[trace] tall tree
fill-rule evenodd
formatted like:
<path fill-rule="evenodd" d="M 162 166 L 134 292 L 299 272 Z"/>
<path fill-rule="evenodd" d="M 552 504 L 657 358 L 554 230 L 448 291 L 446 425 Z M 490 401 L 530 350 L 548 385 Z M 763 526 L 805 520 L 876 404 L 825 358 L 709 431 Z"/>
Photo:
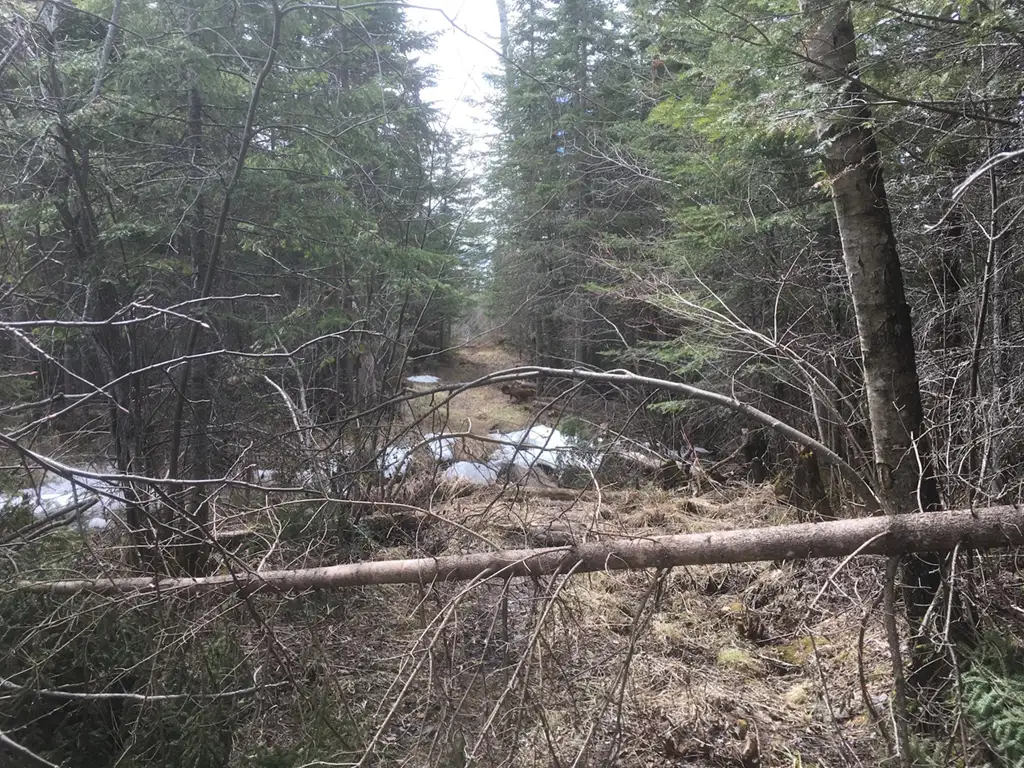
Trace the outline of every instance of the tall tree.
<path fill-rule="evenodd" d="M 8 32 L 22 37 L 3 76 L 3 171 L 13 183 L 4 185 L 5 224 L 0 245 L 11 257 L 9 274 L 26 321 L 37 322 L 29 354 L 40 371 L 38 396 L 64 398 L 55 408 L 65 420 L 89 401 L 106 405 L 111 435 L 110 458 L 122 474 L 170 480 L 170 487 L 126 479 L 127 519 L 140 547 L 151 547 L 173 532 L 195 542 L 209 523 L 206 482 L 229 471 L 249 445 L 269 447 L 274 441 L 253 413 L 268 409 L 291 423 L 286 401 L 265 391 L 266 377 L 292 394 L 309 429 L 325 427 L 334 440 L 377 442 L 381 429 L 347 430 L 344 420 L 394 393 L 408 348 L 418 338 L 443 347 L 444 330 L 458 311 L 453 298 L 467 278 L 459 260 L 458 219 L 465 185 L 454 162 L 457 146 L 436 127 L 434 111 L 419 97 L 430 76 L 414 59 L 431 41 L 407 28 L 402 10 L 393 5 L 322 8 L 302 5 L 230 7 L 200 0 L 145 9 L 97 0 L 77 9 L 56 4 L 12 19 Z M 179 545 L 187 571 L 202 571 L 203 556 Z M 25 332 L 7 327 L 7 337 L 28 340 Z M 53 422 L 43 414 L 32 428 Z M 233 382 L 230 393 L 217 382 Z"/>
<path fill-rule="evenodd" d="M 495 287 L 506 312 L 520 311 L 528 320 L 532 351 L 536 359 L 557 364 L 564 359 L 596 364 L 602 352 L 620 343 L 609 316 L 617 311 L 581 285 L 603 281 L 602 258 L 618 248 L 628 249 L 657 223 L 653 186 L 619 164 L 614 148 L 620 144 L 617 134 L 643 119 L 644 107 L 639 91 L 634 89 L 637 66 L 636 49 L 629 44 L 629 18 L 610 2 L 549 2 L 530 0 L 511 7 L 507 49 L 512 62 L 501 85 L 503 158 L 492 178 L 503 204 L 495 217 L 501 233 L 495 255 Z"/>
<path fill-rule="evenodd" d="M 872 126 L 872 115 L 867 96 L 859 78 L 854 31 L 848 0 L 804 0 L 803 9 L 809 24 L 806 48 L 809 74 L 821 84 L 821 99 L 816 111 L 823 163 L 832 194 L 857 321 L 877 478 L 885 502 L 892 513 L 937 509 L 940 501 L 931 461 L 931 450 L 923 426 L 923 411 L 916 363 L 910 307 L 906 299 L 898 249 L 887 200 L 881 158 Z"/>

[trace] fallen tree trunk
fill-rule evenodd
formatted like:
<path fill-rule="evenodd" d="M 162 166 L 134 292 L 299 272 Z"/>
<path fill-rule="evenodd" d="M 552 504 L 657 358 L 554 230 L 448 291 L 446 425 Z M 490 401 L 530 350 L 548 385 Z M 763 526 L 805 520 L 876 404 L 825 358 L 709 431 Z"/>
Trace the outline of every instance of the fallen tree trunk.
<path fill-rule="evenodd" d="M 364 562 L 308 569 L 249 572 L 194 578 L 111 578 L 40 582 L 19 580 L 14 587 L 21 591 L 66 595 L 84 592 L 104 594 L 170 592 L 178 594 L 217 591 L 240 591 L 247 594 L 259 591 L 287 592 L 385 584 L 460 581 L 482 578 L 543 575 L 729 563 L 835 557 L 857 554 L 892 555 L 922 551 L 948 551 L 959 545 L 976 550 L 1024 544 L 1024 514 L 1016 507 L 1004 506 L 975 511 L 935 512 L 689 534 L 659 536 L 640 539 L 616 539 L 555 548 L 512 550 L 446 557 Z"/>

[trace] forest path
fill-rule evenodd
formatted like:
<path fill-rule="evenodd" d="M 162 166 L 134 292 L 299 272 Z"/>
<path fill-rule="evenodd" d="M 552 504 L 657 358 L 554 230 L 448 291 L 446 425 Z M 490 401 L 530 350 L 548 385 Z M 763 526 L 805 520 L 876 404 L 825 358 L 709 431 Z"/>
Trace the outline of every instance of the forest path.
<path fill-rule="evenodd" d="M 500 390 L 500 385 L 494 384 L 475 388 L 456 394 L 444 408 L 443 419 L 451 430 L 464 430 L 470 421 L 473 431 L 480 433 L 503 432 L 521 429 L 533 420 L 534 412 L 528 404 L 516 404 Z M 433 374 L 441 380 L 441 384 L 464 383 L 501 370 L 518 366 L 522 364 L 515 354 L 500 343 L 483 342 L 476 344 L 463 346 L 449 355 Z"/>
<path fill-rule="evenodd" d="M 877 587 L 878 572 L 868 563 L 849 563 L 838 577 L 843 587 L 819 594 L 820 585 L 834 576 L 835 562 L 809 561 L 805 563 L 763 562 L 683 568 L 664 572 L 592 573 L 561 582 L 487 580 L 460 600 L 458 637 L 475 641 L 464 648 L 489 648 L 495 635 L 521 649 L 538 627 L 536 606 L 559 594 L 538 658 L 559 674 L 544 679 L 544 696 L 549 712 L 571 712 L 600 692 L 620 691 L 622 664 L 632 668 L 628 695 L 619 693 L 627 703 L 622 737 L 637 759 L 629 765 L 690 765 L 700 768 L 797 765 L 802 754 L 834 766 L 850 761 L 836 751 L 835 729 L 864 755 L 863 764 L 877 763 L 878 740 L 860 696 L 857 648 L 864 605 L 859 589 Z M 455 556 L 479 550 L 482 540 L 499 549 L 565 546 L 586 542 L 778 525 L 797 521 L 797 512 L 780 501 L 770 485 L 712 485 L 697 497 L 688 489 L 666 490 L 629 473 L 629 483 L 608 483 L 592 475 L 578 487 L 552 487 L 531 477 L 515 483 L 505 474 L 489 484 L 458 483 L 437 487 L 430 480 L 412 500 L 443 522 L 429 540 L 433 554 Z M 429 417 L 430 398 L 414 400 L 416 413 L 427 418 L 422 431 L 473 431 L 476 435 L 525 429 L 537 422 L 559 427 L 537 403 L 514 404 L 495 383 L 457 394 Z M 434 371 L 441 384 L 422 384 L 424 392 L 521 365 L 514 353 L 497 343 L 481 343 L 455 351 Z M 884 704 L 887 691 L 885 638 L 877 621 L 871 623 L 862 637 L 866 687 L 876 707 Z M 495 443 L 459 438 L 456 458 L 487 462 Z M 494 705 L 485 685 L 465 694 L 482 712 Z M 475 655 L 463 667 L 476 670 L 481 660 Z M 816 610 L 808 611 L 809 596 L 816 594 Z M 419 723 L 410 719 L 410 733 Z"/>

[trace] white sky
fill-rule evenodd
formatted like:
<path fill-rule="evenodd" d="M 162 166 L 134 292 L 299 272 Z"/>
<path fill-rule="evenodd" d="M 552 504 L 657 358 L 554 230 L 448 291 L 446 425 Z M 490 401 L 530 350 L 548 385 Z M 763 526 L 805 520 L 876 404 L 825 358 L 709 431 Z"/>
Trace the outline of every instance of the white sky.
<path fill-rule="evenodd" d="M 500 28 L 496 0 L 418 0 L 417 7 L 407 7 L 407 16 L 412 25 L 424 32 L 442 32 L 434 52 L 423 57 L 422 61 L 437 68 L 437 86 L 424 92 L 423 97 L 435 104 L 448 119 L 448 127 L 466 132 L 476 137 L 475 146 L 494 130 L 488 123 L 489 113 L 484 105 L 473 106 L 470 101 L 485 99 L 490 89 L 484 78 L 484 74 L 494 74 L 499 71 L 500 59 L 498 55 Z M 453 29 L 449 19 L 460 29 Z"/>

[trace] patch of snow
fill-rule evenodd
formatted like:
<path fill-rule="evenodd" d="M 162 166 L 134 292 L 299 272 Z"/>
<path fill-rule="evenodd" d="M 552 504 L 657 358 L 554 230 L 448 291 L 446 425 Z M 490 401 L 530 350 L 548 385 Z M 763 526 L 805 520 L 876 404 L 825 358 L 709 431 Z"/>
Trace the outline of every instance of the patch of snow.
<path fill-rule="evenodd" d="M 595 468 L 600 464 L 600 456 L 579 446 L 576 439 L 565 435 L 558 430 L 544 425 L 536 425 L 527 430 L 521 430 L 503 434 L 492 434 L 491 437 L 504 443 L 492 453 L 488 463 L 492 468 L 499 469 L 512 465 L 522 468 L 529 468 L 536 465 L 558 470 L 570 467 Z"/>
<path fill-rule="evenodd" d="M 333 456 L 325 457 L 321 455 L 308 459 L 305 463 L 305 467 L 296 473 L 295 479 L 301 486 L 325 491 L 335 487 L 341 476 L 346 472 L 350 462 L 351 452 L 346 450 L 342 450 Z M 275 470 L 257 469 L 256 473 L 257 483 L 273 485 L 278 479 L 278 474 Z"/>
<path fill-rule="evenodd" d="M 254 474 L 254 481 L 258 484 L 271 484 L 275 482 L 277 478 L 277 471 L 272 469 L 256 468 Z"/>
<path fill-rule="evenodd" d="M 87 528 L 95 530 L 102 530 L 108 527 L 109 523 L 104 517 L 91 517 L 87 524 Z"/>
<path fill-rule="evenodd" d="M 381 461 L 381 470 L 384 477 L 390 479 L 398 475 L 403 475 L 408 471 L 410 463 L 410 452 L 408 448 L 397 446 L 389 446 L 385 451 Z"/>
<path fill-rule="evenodd" d="M 125 504 L 121 497 L 122 489 L 116 481 L 95 479 L 76 475 L 74 483 L 63 476 L 47 473 L 37 487 L 22 490 L 10 495 L 0 495 L 0 517 L 7 506 L 26 504 L 36 520 L 44 520 L 54 516 L 62 510 L 78 501 L 97 499 L 98 503 L 87 511 L 91 518 L 105 521 L 105 517 L 124 511 Z M 100 474 L 117 474 L 113 468 L 107 465 L 97 465 L 84 470 Z"/>
<path fill-rule="evenodd" d="M 446 433 L 428 433 L 415 445 L 426 449 L 438 464 L 455 462 L 444 472 L 447 479 L 461 479 L 483 484 L 496 482 L 499 473 L 512 466 L 522 470 L 542 467 L 557 473 L 572 469 L 598 469 L 602 459 L 600 452 L 591 446 L 546 425 L 535 425 L 531 428 L 504 433 L 491 433 L 490 438 L 501 443 L 484 462 L 464 461 L 453 462 L 458 438 Z M 379 461 L 380 470 L 386 480 L 406 474 L 411 465 L 412 447 L 392 445 L 385 449 Z"/>
<path fill-rule="evenodd" d="M 453 461 L 457 438 L 447 437 L 442 434 L 438 435 L 431 433 L 424 436 L 424 440 L 434 459 L 439 462 Z"/>
<path fill-rule="evenodd" d="M 421 374 L 407 377 L 407 381 L 411 383 L 430 384 L 437 384 L 441 382 L 438 376 Z"/>
<path fill-rule="evenodd" d="M 485 464 L 467 461 L 459 461 L 451 465 L 445 472 L 445 477 L 450 480 L 464 480 L 478 484 L 489 484 L 496 481 L 498 474 L 496 470 Z"/>
<path fill-rule="evenodd" d="M 488 463 L 493 467 L 502 467 L 512 464 L 525 468 L 538 464 L 554 467 L 558 464 L 558 451 L 567 445 L 565 438 L 560 432 L 545 425 L 536 425 L 529 429 L 492 435 L 493 438 L 504 442 L 492 454 Z"/>

